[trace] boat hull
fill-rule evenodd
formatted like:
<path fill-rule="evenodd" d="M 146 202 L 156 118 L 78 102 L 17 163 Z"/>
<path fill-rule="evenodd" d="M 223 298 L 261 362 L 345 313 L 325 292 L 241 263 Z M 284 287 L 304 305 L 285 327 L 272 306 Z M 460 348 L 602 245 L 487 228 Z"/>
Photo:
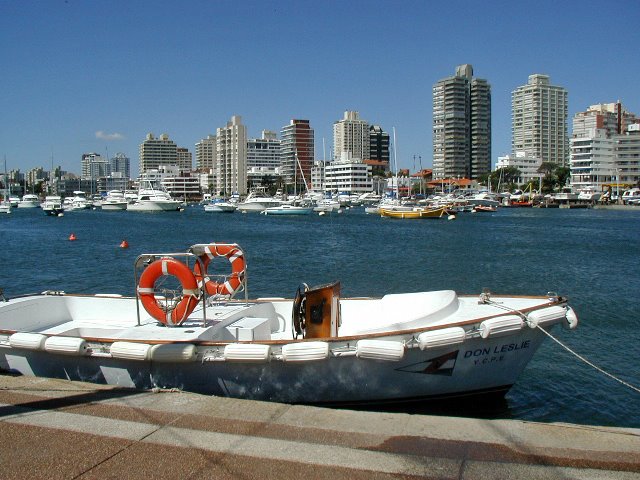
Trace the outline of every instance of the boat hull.
<path fill-rule="evenodd" d="M 446 213 L 446 207 L 438 207 L 440 208 L 426 209 L 418 208 L 410 210 L 404 210 L 380 208 L 379 212 L 382 217 L 385 217 L 399 219 L 416 219 L 439 218 L 443 217 Z"/>
<path fill-rule="evenodd" d="M 322 361 L 293 363 L 274 361 L 255 364 L 239 362 L 209 361 L 178 362 L 170 363 L 119 359 L 96 356 L 87 357 L 64 355 L 0 346 L 0 366 L 11 371 L 33 376 L 66 379 L 140 389 L 162 388 L 177 389 L 205 394 L 238 398 L 289 403 L 344 405 L 394 403 L 415 401 L 423 399 L 474 395 L 485 392 L 506 392 L 525 367 L 543 340 L 543 333 L 527 328 L 517 335 L 487 340 L 475 339 L 460 345 L 424 350 L 411 348 L 400 361 L 386 361 L 365 359 L 354 356 L 332 357 Z"/>

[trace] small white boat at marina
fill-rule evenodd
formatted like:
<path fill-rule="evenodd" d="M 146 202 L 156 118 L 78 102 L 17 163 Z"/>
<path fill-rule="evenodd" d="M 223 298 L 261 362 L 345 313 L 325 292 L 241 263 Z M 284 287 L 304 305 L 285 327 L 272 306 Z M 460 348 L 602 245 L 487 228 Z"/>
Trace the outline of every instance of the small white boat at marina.
<path fill-rule="evenodd" d="M 267 208 L 280 206 L 283 202 L 276 198 L 269 196 L 264 188 L 258 188 L 251 191 L 244 201 L 240 202 L 237 207 L 237 210 L 241 212 L 261 212 Z"/>
<path fill-rule="evenodd" d="M 34 194 L 25 194 L 22 198 L 17 207 L 20 208 L 38 208 L 41 206 L 40 201 L 38 196 Z"/>
<path fill-rule="evenodd" d="M 134 263 L 135 296 L 69 294 L 57 291 L 0 300 L 0 368 L 26 375 L 93 382 L 141 389 L 174 388 L 207 394 L 281 402 L 337 405 L 391 403 L 487 394 L 504 394 L 513 385 L 546 336 L 544 331 L 558 324 L 574 329 L 578 319 L 564 298 L 551 294 L 540 296 L 462 295 L 450 290 L 408 293 L 391 293 L 379 298 L 341 298 L 339 282 L 312 288 L 298 286 L 294 299 L 278 297 L 247 299 L 246 268 L 243 251 L 236 244 L 196 244 L 185 253 L 141 254 Z M 232 273 L 216 278 L 206 270 L 211 260 L 217 257 L 229 260 Z M 176 288 L 158 285 L 167 278 L 175 281 Z M 234 298 L 244 291 L 244 299 Z"/>
<path fill-rule="evenodd" d="M 62 198 L 57 195 L 49 195 L 51 196 L 46 196 L 44 202 L 40 205 L 44 213 L 49 216 L 60 216 L 64 211 Z"/>
<path fill-rule="evenodd" d="M 125 197 L 124 191 L 119 190 L 110 190 L 107 194 L 105 198 L 101 202 L 101 209 L 105 211 L 122 211 L 127 209 L 128 205 L 128 201 Z"/>
<path fill-rule="evenodd" d="M 93 206 L 92 202 L 87 197 L 86 193 L 82 191 L 74 191 L 72 196 L 64 199 L 63 206 L 64 209 L 69 211 L 76 210 L 80 210 L 89 209 Z"/>
<path fill-rule="evenodd" d="M 129 203 L 127 207 L 127 211 L 149 211 L 153 212 L 166 211 L 179 211 L 183 207 L 181 202 L 172 198 L 168 192 L 152 188 L 147 189 L 139 189 L 137 199 L 133 203 Z"/>
<path fill-rule="evenodd" d="M 640 200 L 640 188 L 633 188 L 623 192 L 621 199 L 624 204 L 632 204 L 630 205 L 637 204 Z"/>
<path fill-rule="evenodd" d="M 204 205 L 204 212 L 223 213 L 231 213 L 235 212 L 237 208 L 237 204 L 225 200 L 221 198 L 213 199 Z"/>
<path fill-rule="evenodd" d="M 269 207 L 260 212 L 261 214 L 268 215 L 309 215 L 314 211 L 314 207 L 310 206 L 303 206 L 288 204 L 282 204 L 278 206 Z"/>

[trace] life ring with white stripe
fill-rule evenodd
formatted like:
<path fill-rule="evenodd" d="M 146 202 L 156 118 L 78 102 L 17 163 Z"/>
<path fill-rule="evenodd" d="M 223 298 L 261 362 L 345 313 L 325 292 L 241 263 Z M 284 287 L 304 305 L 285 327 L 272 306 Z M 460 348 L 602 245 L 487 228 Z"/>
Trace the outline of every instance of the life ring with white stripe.
<path fill-rule="evenodd" d="M 164 257 L 150 264 L 141 275 L 138 287 L 138 294 L 145 309 L 152 317 L 166 325 L 179 325 L 192 313 L 200 298 L 200 291 L 195 276 L 187 265 L 171 257 Z M 181 284 L 183 291 L 181 301 L 172 309 L 161 308 L 155 296 L 155 282 L 162 276 L 171 275 L 177 277 Z"/>
<path fill-rule="evenodd" d="M 204 288 L 208 295 L 231 295 L 238 291 L 244 280 L 246 265 L 243 252 L 237 244 L 215 244 L 205 245 L 203 249 L 205 251 L 199 257 L 204 269 L 204 275 L 199 262 L 195 262 L 194 273 L 199 286 Z M 207 269 L 210 261 L 217 257 L 226 257 L 231 264 L 232 272 L 223 282 L 217 282 L 207 276 Z"/>

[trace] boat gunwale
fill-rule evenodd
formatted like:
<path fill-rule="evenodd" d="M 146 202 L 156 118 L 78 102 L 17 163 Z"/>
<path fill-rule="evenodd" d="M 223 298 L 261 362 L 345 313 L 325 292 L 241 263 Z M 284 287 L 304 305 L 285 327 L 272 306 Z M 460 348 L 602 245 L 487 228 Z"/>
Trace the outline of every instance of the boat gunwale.
<path fill-rule="evenodd" d="M 235 344 L 285 345 L 292 343 L 300 343 L 318 341 L 325 341 L 329 343 L 341 343 L 355 341 L 362 339 L 374 339 L 384 337 L 389 337 L 414 335 L 418 333 L 439 330 L 454 327 L 463 327 L 481 323 L 486 320 L 522 313 L 528 313 L 553 306 L 564 306 L 568 304 L 568 298 L 559 296 L 554 301 L 545 296 L 517 295 L 499 295 L 494 293 L 492 296 L 500 298 L 549 299 L 546 303 L 520 309 L 506 310 L 502 313 L 444 324 L 427 326 L 402 330 L 395 330 L 354 335 L 331 337 L 271 340 L 237 341 L 185 340 L 140 339 L 112 338 L 42 333 L 48 337 L 58 337 L 81 338 L 89 342 L 110 344 L 117 342 L 127 342 L 153 345 L 166 344 L 192 344 L 197 346 L 218 347 Z M 108 298 L 114 300 L 129 300 L 137 298 L 124 296 L 112 297 L 103 297 L 91 294 L 70 294 L 64 293 L 56 296 L 69 296 L 93 298 Z M 249 303 L 270 303 L 294 301 L 289 299 L 278 298 L 273 300 L 254 300 Z M 375 300 L 383 297 L 358 297 L 348 298 L 342 300 Z M 23 331 L 15 330 L 0 329 L 0 335 L 10 335 Z M 242 305 L 250 302 L 242 301 L 231 301 L 226 304 Z M 24 298 L 30 296 L 50 296 L 37 294 L 20 296 L 11 298 Z M 469 294 L 456 295 L 465 298 L 473 298 L 477 296 Z"/>

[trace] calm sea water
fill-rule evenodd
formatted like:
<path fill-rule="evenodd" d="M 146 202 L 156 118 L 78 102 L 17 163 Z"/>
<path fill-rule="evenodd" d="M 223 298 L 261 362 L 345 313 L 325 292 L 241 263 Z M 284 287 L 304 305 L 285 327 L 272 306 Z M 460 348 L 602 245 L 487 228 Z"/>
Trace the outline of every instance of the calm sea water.
<path fill-rule="evenodd" d="M 134 293 L 133 259 L 140 253 L 183 251 L 194 243 L 221 242 L 239 243 L 246 253 L 250 296 L 293 296 L 298 283 L 318 284 L 340 279 L 343 296 L 371 296 L 409 291 L 452 289 L 460 293 L 480 293 L 485 287 L 499 294 L 545 294 L 551 290 L 569 298 L 581 321 L 576 331 L 553 330 L 556 337 L 599 366 L 633 385 L 640 386 L 640 211 L 538 209 L 503 209 L 491 214 L 460 214 L 456 220 L 397 221 L 364 214 L 362 208 L 328 216 L 276 217 L 253 214 L 207 214 L 197 205 L 178 213 L 76 211 L 59 218 L 45 216 L 41 209 L 18 209 L 0 218 L 0 288 L 9 296 L 52 289 L 83 293 Z M 545 342 L 507 397 L 505 404 L 487 412 L 465 412 L 474 415 L 539 421 L 634 427 L 640 427 L 640 395 L 578 361 L 550 340 Z M 131 246 L 127 249 L 118 248 L 124 238 Z M 79 238 L 74 243 L 67 240 L 72 232 Z M 227 262 L 215 262 L 227 270 Z"/>

